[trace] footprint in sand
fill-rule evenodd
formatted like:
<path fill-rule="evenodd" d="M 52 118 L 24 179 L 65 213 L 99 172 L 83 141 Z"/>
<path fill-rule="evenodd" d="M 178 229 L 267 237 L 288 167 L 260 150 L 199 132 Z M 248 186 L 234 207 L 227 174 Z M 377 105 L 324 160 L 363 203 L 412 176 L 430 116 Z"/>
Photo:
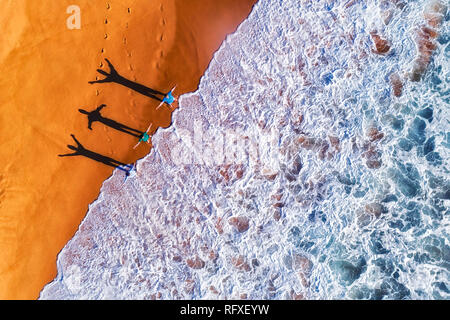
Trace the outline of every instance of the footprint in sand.
<path fill-rule="evenodd" d="M 157 50 L 156 55 L 157 60 L 159 60 L 164 56 L 164 52 L 161 48 L 160 50 Z M 157 40 L 157 41 L 162 42 L 165 40 L 165 36 L 163 31 L 162 33 L 158 35 Z M 166 24 L 166 19 L 163 17 L 161 17 L 160 22 L 159 21 L 161 28 L 162 26 L 163 30 Z M 158 61 L 155 61 L 153 64 L 154 68 L 160 69 L 160 65 Z M 159 8 L 162 14 L 163 10 L 164 12 L 163 4 L 161 3 Z"/>

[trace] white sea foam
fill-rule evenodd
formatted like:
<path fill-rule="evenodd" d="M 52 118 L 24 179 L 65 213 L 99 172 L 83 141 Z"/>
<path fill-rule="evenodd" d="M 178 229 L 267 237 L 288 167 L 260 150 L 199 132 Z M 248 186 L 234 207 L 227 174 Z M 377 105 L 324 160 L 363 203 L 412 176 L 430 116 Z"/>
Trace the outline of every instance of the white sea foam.
<path fill-rule="evenodd" d="M 123 182 L 123 172 L 117 170 L 105 183 L 77 232 L 58 257 L 58 275 L 41 293 L 40 299 L 213 299 L 217 298 L 284 299 L 299 297 L 314 299 L 348 298 L 371 299 L 413 298 L 418 299 L 449 298 L 448 284 L 450 264 L 448 196 L 450 186 L 448 168 L 450 142 L 449 109 L 450 55 L 448 18 L 443 23 L 438 48 L 423 81 L 406 83 L 401 98 L 393 98 L 388 76 L 395 71 L 402 76 L 410 69 L 416 53 L 413 30 L 423 23 L 422 11 L 426 1 L 410 1 L 403 7 L 396 1 L 358 1 L 346 8 L 347 1 L 260 0 L 246 21 L 224 43 L 213 59 L 196 92 L 182 96 L 171 127 L 157 132 L 153 138 L 154 149 L 137 166 L 137 174 Z M 372 53 L 373 44 L 369 32 L 375 30 L 391 42 L 390 54 L 383 56 Z M 434 115 L 429 121 L 418 115 L 428 105 Z M 384 134 L 381 139 L 371 137 L 367 132 L 372 126 Z M 368 168 L 369 159 L 379 162 L 380 168 Z M 387 26 L 383 21 L 390 9 L 392 14 Z M 399 143 L 410 144 L 412 149 L 400 148 Z"/>

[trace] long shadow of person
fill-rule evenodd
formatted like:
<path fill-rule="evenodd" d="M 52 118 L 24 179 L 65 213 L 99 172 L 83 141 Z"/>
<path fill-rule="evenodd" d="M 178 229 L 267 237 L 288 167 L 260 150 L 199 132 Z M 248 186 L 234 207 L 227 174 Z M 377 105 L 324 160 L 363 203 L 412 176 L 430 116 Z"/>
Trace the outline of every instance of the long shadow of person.
<path fill-rule="evenodd" d="M 97 73 L 98 72 L 106 77 L 103 79 L 93 81 L 89 81 L 89 84 L 102 83 L 106 83 L 111 82 L 120 84 L 133 90 L 141 94 L 154 99 L 158 101 L 162 102 L 167 93 L 163 93 L 159 91 L 150 88 L 138 83 L 125 78 L 120 75 L 116 70 L 109 60 L 105 58 L 106 61 L 110 69 L 109 73 L 101 69 L 97 69 Z M 158 97 L 159 94 L 162 98 Z"/>
<path fill-rule="evenodd" d="M 107 105 L 102 104 L 94 110 L 90 112 L 79 108 L 79 112 L 88 116 L 88 129 L 92 130 L 92 123 L 97 121 L 102 123 L 112 128 L 122 132 L 126 133 L 135 137 L 140 138 L 144 135 L 144 132 L 127 126 L 116 121 L 108 118 L 103 117 L 101 114 L 101 110 Z"/>
<path fill-rule="evenodd" d="M 127 177 L 134 166 L 130 164 L 126 164 L 114 159 L 97 153 L 86 149 L 83 146 L 75 137 L 72 133 L 71 136 L 77 145 L 78 146 L 67 145 L 68 148 L 75 151 L 74 153 L 58 155 L 59 157 L 76 156 L 83 156 L 94 160 L 104 164 L 121 170 L 126 172 Z"/>

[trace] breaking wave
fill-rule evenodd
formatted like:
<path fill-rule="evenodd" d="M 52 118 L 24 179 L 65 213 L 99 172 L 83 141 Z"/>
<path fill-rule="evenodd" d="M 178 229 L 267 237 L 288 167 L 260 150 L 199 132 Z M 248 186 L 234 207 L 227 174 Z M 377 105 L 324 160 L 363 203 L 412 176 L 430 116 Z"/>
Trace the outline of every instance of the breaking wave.
<path fill-rule="evenodd" d="M 58 257 L 58 276 L 41 291 L 41 299 L 441 299 L 449 299 L 450 248 L 449 243 L 449 212 L 450 186 L 448 166 L 450 142 L 449 109 L 450 58 L 449 20 L 444 7 L 436 1 L 278 1 L 260 0 L 235 34 L 229 36 L 214 57 L 196 92 L 181 97 L 170 128 L 158 131 L 153 138 L 154 147 L 149 155 L 137 163 L 137 172 L 124 183 L 123 172 L 117 170 L 105 183 L 77 232 Z M 428 22 L 436 33 L 419 38 Z"/>

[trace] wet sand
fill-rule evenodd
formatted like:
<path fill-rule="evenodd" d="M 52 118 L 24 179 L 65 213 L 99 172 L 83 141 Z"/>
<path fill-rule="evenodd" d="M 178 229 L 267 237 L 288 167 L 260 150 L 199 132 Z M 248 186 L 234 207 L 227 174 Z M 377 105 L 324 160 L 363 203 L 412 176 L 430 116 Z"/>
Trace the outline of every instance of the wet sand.
<path fill-rule="evenodd" d="M 36 299 L 44 285 L 56 276 L 56 258 L 58 253 L 74 234 L 85 215 L 89 204 L 94 201 L 104 180 L 111 175 L 113 168 L 82 157 L 58 158 L 58 154 L 73 152 L 65 146 L 72 143 L 71 132 L 86 148 L 126 163 L 131 163 L 147 154 L 151 146 L 142 143 L 135 151 L 136 138 L 96 123 L 88 131 L 86 116 L 79 113 L 78 109 L 94 110 L 100 104 L 107 104 L 102 115 L 143 131 L 153 122 L 153 129 L 170 125 L 171 110 L 165 105 L 156 111 L 157 101 L 114 83 L 89 85 L 87 81 L 104 78 L 95 69 L 108 70 L 104 58 L 108 58 L 122 76 L 165 93 L 177 84 L 176 95 L 195 90 L 214 53 L 228 34 L 232 32 L 248 15 L 256 0 L 166 0 L 149 2 L 145 0 L 77 1 L 81 11 L 81 30 L 69 30 L 66 25 L 66 8 L 74 3 L 65 0 L 42 2 L 30 0 L 13 1 L 8 0 L 0 13 L 0 28 L 4 31 L 0 43 L 0 102 L 2 115 L 0 119 L 0 250 L 0 299 Z"/>

